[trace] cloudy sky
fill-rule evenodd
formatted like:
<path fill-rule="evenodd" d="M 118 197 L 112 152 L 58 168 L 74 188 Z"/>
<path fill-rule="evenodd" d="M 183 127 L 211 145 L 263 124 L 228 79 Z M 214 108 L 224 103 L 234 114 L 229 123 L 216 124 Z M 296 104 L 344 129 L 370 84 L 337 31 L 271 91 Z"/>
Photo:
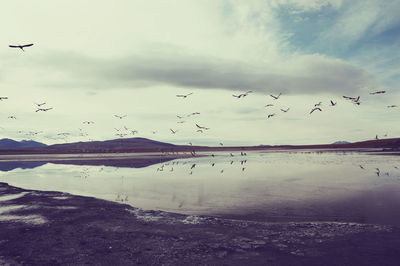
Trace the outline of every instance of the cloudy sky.
<path fill-rule="evenodd" d="M 71 141 L 101 140 L 119 138 L 116 134 L 124 134 L 128 137 L 140 136 L 179 144 L 217 145 L 221 141 L 227 145 L 294 144 L 329 143 L 339 140 L 356 141 L 374 138 L 376 134 L 383 137 L 400 137 L 400 107 L 388 108 L 389 104 L 400 106 L 400 0 L 354 0 L 171 0 L 57 1 L 53 0 L 19 1 L 3 0 L 0 12 L 1 37 L 0 42 L 0 96 L 9 98 L 0 102 L 0 138 L 32 139 L 50 144 Z M 35 43 L 25 51 L 9 48 L 9 44 Z M 354 97 L 360 96 L 360 106 L 342 98 L 343 94 Z M 35 103 L 47 102 L 41 107 L 54 108 L 47 112 L 36 112 Z M 320 102 L 322 111 L 309 114 L 314 105 Z M 248 91 L 254 91 L 246 97 L 238 99 L 232 96 Z M 211 128 L 203 133 L 197 131 L 196 124 Z M 376 90 L 386 90 L 385 94 L 369 95 Z M 201 114 L 178 119 L 195 111 Z M 186 98 L 180 98 L 175 95 L 194 93 Z M 268 96 L 282 94 L 277 101 Z M 113 115 L 127 115 L 122 120 Z M 64 138 L 60 133 L 69 133 L 68 138 Z M 268 114 L 274 113 L 274 117 L 267 119 Z M 330 100 L 338 103 L 330 107 Z M 83 121 L 94 121 L 89 126 Z M 279 109 L 291 108 L 285 113 Z M 173 135 L 170 129 L 179 130 Z M 138 130 L 134 136 L 130 130 Z"/>

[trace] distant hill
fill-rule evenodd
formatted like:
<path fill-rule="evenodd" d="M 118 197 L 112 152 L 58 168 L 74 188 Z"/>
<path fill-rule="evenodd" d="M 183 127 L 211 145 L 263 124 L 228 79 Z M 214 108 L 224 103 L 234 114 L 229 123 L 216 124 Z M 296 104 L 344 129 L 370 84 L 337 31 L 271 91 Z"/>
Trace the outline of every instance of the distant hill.
<path fill-rule="evenodd" d="M 56 144 L 48 146 L 45 150 L 54 151 L 77 152 L 129 152 L 152 151 L 161 151 L 164 149 L 170 149 L 178 146 L 173 144 L 156 141 L 144 138 L 136 137 L 138 138 L 126 138 L 110 140 L 102 141 L 80 142 L 60 144 Z"/>
<path fill-rule="evenodd" d="M 391 150 L 396 151 L 400 150 L 400 138 L 382 139 L 348 143 L 343 141 L 332 144 L 299 145 L 253 146 L 225 146 L 221 147 L 178 145 L 156 141 L 144 138 L 122 138 L 113 140 L 101 141 L 81 142 L 58 144 L 47 146 L 45 144 L 34 142 L 33 145 L 40 145 L 35 147 L 27 146 L 15 148 L 15 145 L 10 145 L 0 149 L 0 154 L 42 154 L 83 153 L 124 153 L 147 152 L 175 152 L 212 151 L 226 151 L 249 150 L 258 150 L 271 149 L 273 150 L 286 149 L 364 149 L 377 148 L 385 150 Z M 15 141 L 7 140 L 7 143 L 11 143 L 15 144 Z"/>
<path fill-rule="evenodd" d="M 337 141 L 333 143 L 331 144 L 348 144 L 351 142 L 343 141 Z"/>
<path fill-rule="evenodd" d="M 4 139 L 0 139 L 0 149 L 5 150 L 9 150 L 25 148 L 41 147 L 45 147 L 47 146 L 46 144 L 30 140 L 23 140 L 19 142 L 11 139 L 5 138 Z"/>

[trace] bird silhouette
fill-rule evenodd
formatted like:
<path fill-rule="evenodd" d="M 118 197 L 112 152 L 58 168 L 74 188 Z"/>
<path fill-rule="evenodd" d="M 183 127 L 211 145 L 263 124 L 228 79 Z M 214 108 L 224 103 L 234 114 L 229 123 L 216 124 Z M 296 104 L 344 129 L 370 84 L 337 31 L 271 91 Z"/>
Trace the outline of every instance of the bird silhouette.
<path fill-rule="evenodd" d="M 285 109 L 280 109 L 281 111 L 286 113 L 287 112 L 291 109 L 289 108 Z"/>
<path fill-rule="evenodd" d="M 190 94 L 182 95 L 176 95 L 176 97 L 180 97 L 184 99 L 193 94 L 194 93 L 188 93 Z"/>
<path fill-rule="evenodd" d="M 175 133 L 179 130 L 174 130 L 170 128 L 170 130 L 172 134 L 177 134 Z"/>
<path fill-rule="evenodd" d="M 48 111 L 53 109 L 53 107 L 49 108 L 37 108 L 37 110 L 35 112 L 43 111 L 44 112 Z"/>
<path fill-rule="evenodd" d="M 269 104 L 265 105 L 265 107 L 271 107 L 275 105 L 272 104 Z"/>
<path fill-rule="evenodd" d="M 336 102 L 332 102 L 334 101 L 330 100 L 331 106 L 334 106 L 338 103 Z"/>
<path fill-rule="evenodd" d="M 272 114 L 270 114 L 266 117 L 269 118 L 273 117 L 277 114 L 274 113 Z"/>
<path fill-rule="evenodd" d="M 247 91 L 247 92 L 237 95 L 233 95 L 231 96 L 235 97 L 239 99 L 240 98 L 245 97 L 250 93 L 252 93 L 252 91 Z"/>
<path fill-rule="evenodd" d="M 276 100 L 279 99 L 280 95 L 281 96 L 281 93 L 279 93 L 279 95 L 275 96 L 271 94 L 270 95 L 272 98 Z"/>
<path fill-rule="evenodd" d="M 44 103 L 33 103 L 35 104 L 39 107 L 41 107 L 41 106 L 46 104 L 46 102 L 42 102 Z"/>
<path fill-rule="evenodd" d="M 312 109 L 310 113 L 311 115 L 314 111 L 319 110 L 317 111 L 322 111 L 322 109 L 318 107 L 316 107 Z"/>
<path fill-rule="evenodd" d="M 18 119 L 14 116 L 8 116 L 9 119 Z"/>
<path fill-rule="evenodd" d="M 116 117 L 120 119 L 122 119 L 128 115 L 118 116 L 120 115 L 113 115 Z"/>
<path fill-rule="evenodd" d="M 377 91 L 369 93 L 372 95 L 379 94 L 387 93 L 386 92 L 385 90 L 380 90 L 382 91 Z"/>
<path fill-rule="evenodd" d="M 391 105 L 387 106 L 387 108 L 394 108 L 399 106 L 396 105 Z"/>
<path fill-rule="evenodd" d="M 23 51 L 25 51 L 23 48 L 29 47 L 34 45 L 31 43 L 32 44 L 20 45 L 9 45 L 10 48 L 18 48 L 22 50 Z"/>
<path fill-rule="evenodd" d="M 196 123 L 197 124 L 195 124 L 197 128 L 207 130 L 209 130 L 209 128 L 202 126 L 201 126 Z"/>
<path fill-rule="evenodd" d="M 0 97 L 0 101 L 8 99 L 8 97 Z"/>
<path fill-rule="evenodd" d="M 314 104 L 314 108 L 315 107 L 321 106 L 322 102 L 318 102 L 320 103 Z"/>

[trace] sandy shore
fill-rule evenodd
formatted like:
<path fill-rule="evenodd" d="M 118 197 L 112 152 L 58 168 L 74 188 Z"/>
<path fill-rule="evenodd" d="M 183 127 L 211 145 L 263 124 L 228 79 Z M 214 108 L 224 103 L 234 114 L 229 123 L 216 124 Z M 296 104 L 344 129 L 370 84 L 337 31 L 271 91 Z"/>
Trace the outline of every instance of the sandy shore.
<path fill-rule="evenodd" d="M 400 229 L 392 226 L 331 222 L 299 223 L 266 223 L 182 215 L 156 211 L 144 211 L 129 206 L 88 197 L 83 197 L 57 192 L 49 192 L 24 190 L 0 182 L 0 265 L 246 265 L 397 265 L 400 258 Z"/>

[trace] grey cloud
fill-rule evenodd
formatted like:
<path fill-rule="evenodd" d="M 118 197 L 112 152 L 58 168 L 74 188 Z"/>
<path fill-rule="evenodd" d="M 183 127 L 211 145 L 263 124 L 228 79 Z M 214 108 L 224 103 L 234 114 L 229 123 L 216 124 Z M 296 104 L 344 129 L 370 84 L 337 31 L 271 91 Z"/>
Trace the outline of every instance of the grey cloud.
<path fill-rule="evenodd" d="M 314 56 L 308 56 L 299 61 L 299 66 L 292 71 L 291 65 L 276 67 L 269 65 L 253 65 L 237 61 L 198 56 L 181 53 L 165 53 L 150 55 L 133 55 L 122 58 L 106 59 L 95 58 L 72 53 L 52 53 L 37 58 L 34 63 L 38 66 L 61 72 L 66 79 L 51 83 L 44 78 L 44 84 L 59 87 L 87 87 L 91 89 L 124 87 L 129 88 L 134 88 L 158 85 L 168 85 L 193 88 L 239 90 L 252 90 L 262 92 L 280 92 L 290 94 L 328 93 L 342 93 L 355 92 L 360 88 L 373 82 L 371 76 L 361 69 L 353 66 L 342 61 Z"/>

